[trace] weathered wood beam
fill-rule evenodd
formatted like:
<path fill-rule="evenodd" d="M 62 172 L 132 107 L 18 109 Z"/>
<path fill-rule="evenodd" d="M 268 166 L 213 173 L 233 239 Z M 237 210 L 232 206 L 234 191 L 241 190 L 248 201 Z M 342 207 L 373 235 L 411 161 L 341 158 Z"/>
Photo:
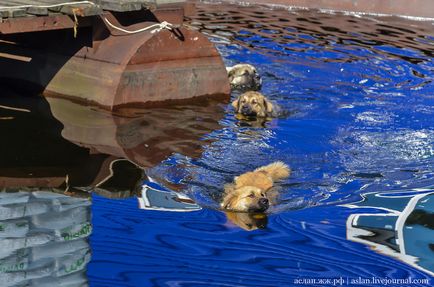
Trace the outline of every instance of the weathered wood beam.
<path fill-rule="evenodd" d="M 144 9 L 149 9 L 153 10 L 158 7 L 173 4 L 177 4 L 187 2 L 184 0 L 94 0 L 89 2 L 95 3 L 95 5 L 87 3 L 80 3 L 82 0 L 71 0 L 68 2 L 77 2 L 77 4 L 67 5 L 61 5 L 66 2 L 63 0 L 35 0 L 31 1 L 21 0 L 0 0 L 0 19 L 24 17 L 29 16 L 46 16 L 53 12 L 70 15 L 90 16 L 102 14 L 102 10 L 118 12 L 123 12 L 138 11 Z"/>

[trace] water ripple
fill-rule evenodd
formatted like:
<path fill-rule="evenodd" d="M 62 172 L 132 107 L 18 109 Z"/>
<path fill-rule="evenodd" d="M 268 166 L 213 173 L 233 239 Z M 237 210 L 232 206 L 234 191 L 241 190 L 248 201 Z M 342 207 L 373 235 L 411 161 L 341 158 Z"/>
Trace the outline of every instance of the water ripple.
<path fill-rule="evenodd" d="M 433 40 L 429 31 L 430 23 L 415 24 L 402 19 L 365 18 L 338 14 L 333 15 L 308 11 L 290 11 L 282 9 L 261 10 L 254 6 L 230 9 L 219 5 L 198 4 L 198 13 L 187 20 L 190 27 L 211 36 L 218 35 L 227 39 L 224 43 L 216 43 L 228 66 L 242 61 L 254 64 L 263 76 L 263 92 L 289 112 L 287 117 L 267 122 L 260 126 L 245 126 L 231 115 L 230 108 L 227 116 L 221 121 L 222 129 L 215 131 L 208 136 L 216 141 L 209 145 L 199 160 L 187 160 L 190 168 L 189 177 L 180 180 L 185 184 L 183 188 L 197 200 L 208 206 L 215 206 L 224 183 L 231 181 L 233 176 L 274 160 L 282 160 L 288 163 L 294 171 L 292 177 L 283 183 L 282 202 L 304 198 L 303 206 L 354 200 L 362 189 L 374 184 L 394 185 L 389 178 L 393 170 L 406 167 L 419 169 L 434 165 L 431 108 L 434 104 L 432 94 L 434 90 L 432 71 Z M 421 178 L 411 178 L 394 178 L 393 182 L 405 182 L 408 187 Z M 381 177 L 360 177 L 353 174 L 374 174 L 389 175 Z M 158 169 L 158 173 L 164 174 L 164 169 Z M 430 184 L 425 179 L 422 184 Z"/>

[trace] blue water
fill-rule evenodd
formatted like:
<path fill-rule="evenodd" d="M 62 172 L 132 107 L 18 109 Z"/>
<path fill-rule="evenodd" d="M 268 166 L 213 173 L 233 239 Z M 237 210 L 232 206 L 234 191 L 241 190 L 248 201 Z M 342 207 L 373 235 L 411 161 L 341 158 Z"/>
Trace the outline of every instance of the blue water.
<path fill-rule="evenodd" d="M 236 119 L 229 105 L 219 127 L 202 138 L 210 142 L 198 158 L 176 153 L 147 172 L 154 180 L 184 193 L 195 200 L 203 209 L 185 213 L 136 209 L 137 200 L 113 201 L 97 196 L 93 198 L 94 233 L 91 238 L 93 256 L 87 273 L 92 286 L 297 286 L 298 280 L 328 278 L 336 281 L 324 285 L 380 286 L 379 282 L 362 280 L 412 278 L 432 280 L 434 256 L 433 207 L 425 207 L 425 215 L 417 217 L 411 208 L 404 210 L 412 198 L 423 196 L 432 201 L 434 189 L 434 128 L 433 39 L 431 23 L 420 23 L 394 18 L 374 18 L 324 14 L 306 11 L 269 10 L 261 8 L 200 4 L 198 13 L 189 20 L 191 27 L 208 35 L 218 48 L 227 66 L 239 63 L 249 63 L 256 66 L 263 78 L 262 92 L 288 112 L 286 116 L 266 122 L 243 122 Z M 279 159 L 289 164 L 293 171 L 291 177 L 283 182 L 279 204 L 270 210 L 265 229 L 256 229 L 254 221 L 247 231 L 233 223 L 217 208 L 223 184 L 231 181 L 234 176 Z M 416 219 L 416 223 L 406 220 L 398 233 L 398 219 L 400 214 Z M 433 283 L 425 282 L 400 283 L 404 286 L 427 286 Z M 408 244 L 398 244 L 397 234 L 402 231 Z M 318 281 L 305 281 L 307 286 L 325 286 Z M 364 194 L 371 194 L 369 202 Z"/>
<path fill-rule="evenodd" d="M 91 260 L 69 262 L 74 250 L 65 250 L 53 265 L 39 261 L 26 244 L 16 259 L 0 262 L 0 282 L 22 282 L 6 286 L 49 286 L 55 282 L 60 286 L 69 280 L 73 286 L 383 286 L 432 286 L 434 270 L 434 96 L 433 70 L 434 37 L 432 22 L 418 22 L 395 18 L 343 15 L 248 6 L 198 4 L 198 12 L 186 20 L 189 26 L 204 33 L 215 43 L 227 66 L 239 63 L 249 63 L 256 66 L 263 79 L 262 92 L 285 111 L 285 116 L 268 121 L 245 122 L 235 118 L 231 107 L 222 103 L 142 111 L 139 118 L 117 118 L 93 109 L 55 99 L 47 99 L 48 103 L 38 102 L 34 111 L 46 111 L 45 117 L 31 113 L 6 115 L 0 123 L 0 129 L 13 140 L 0 142 L 3 152 L 0 164 L 2 180 L 38 178 L 38 184 L 59 187 L 54 191 L 76 196 L 86 196 L 95 182 L 100 182 L 91 197 L 91 205 L 85 217 L 91 217 L 92 233 L 80 233 L 80 240 L 89 242 L 79 247 Z M 266 215 L 259 218 L 238 215 L 238 221 L 218 209 L 223 186 L 235 176 L 276 160 L 285 161 L 293 171 L 290 177 L 282 182 L 279 202 Z M 44 211 L 52 218 L 64 216 L 57 201 L 49 202 L 43 210 L 21 215 L 26 222 Z M 4 270 L 25 257 L 38 270 L 13 276 Z M 18 206 L 0 199 L 0 216 Z M 146 183 L 154 188 L 148 197 L 140 195 L 140 185 Z M 66 276 L 57 270 L 59 266 L 74 266 L 75 273 Z M 101 182 L 110 163 L 111 179 Z M 419 281 L 395 283 L 380 280 L 405 280 L 410 278 Z M 41 233 L 37 226 L 29 224 L 31 232 Z M 48 276 L 48 281 L 37 281 L 40 274 Z M 176 194 L 189 198 L 194 201 L 182 201 Z M 17 122 L 8 125 L 10 116 Z M 69 217 L 62 226 L 69 226 Z"/>

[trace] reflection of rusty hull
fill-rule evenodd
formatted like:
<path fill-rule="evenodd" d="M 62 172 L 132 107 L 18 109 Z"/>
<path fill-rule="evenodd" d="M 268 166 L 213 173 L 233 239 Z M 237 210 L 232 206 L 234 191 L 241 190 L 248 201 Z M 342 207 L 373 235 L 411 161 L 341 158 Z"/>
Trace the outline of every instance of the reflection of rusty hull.
<path fill-rule="evenodd" d="M 109 197 L 121 197 L 130 196 L 140 189 L 145 169 L 159 164 L 173 154 L 178 153 L 191 158 L 197 158 L 212 140 L 204 136 L 221 127 L 219 122 L 224 115 L 225 109 L 220 100 L 198 100 L 193 104 L 181 104 L 168 107 L 136 108 L 120 108 L 115 113 L 102 110 L 92 106 L 82 105 L 62 98 L 48 97 L 44 100 L 36 97 L 24 97 L 4 89 L 0 101 L 1 111 L 3 118 L 0 122 L 0 127 L 7 136 L 7 140 L 0 141 L 0 149 L 2 153 L 0 160 L 0 191 L 4 188 L 27 187 L 42 187 L 62 191 L 74 192 L 78 195 L 88 195 L 86 191 L 92 190 Z"/>
<path fill-rule="evenodd" d="M 73 103 L 62 99 L 48 98 L 52 114 L 63 126 L 62 137 L 79 146 L 89 149 L 92 154 L 108 154 L 118 158 L 125 158 L 143 168 L 153 167 L 174 153 L 179 153 L 189 157 L 198 157 L 203 151 L 202 147 L 210 142 L 202 138 L 208 133 L 220 128 L 219 122 L 224 114 L 224 109 L 215 101 L 202 101 L 195 104 L 177 105 L 173 107 L 137 109 L 122 109 L 118 111 L 123 115 L 128 115 L 128 117 L 97 111 L 93 108 Z"/>
<path fill-rule="evenodd" d="M 105 24 L 103 17 L 109 19 L 111 23 L 129 30 L 136 30 L 155 23 L 155 15 L 148 12 L 141 15 L 131 15 L 135 23 L 125 23 L 127 16 L 111 14 L 107 12 L 104 16 L 94 19 L 91 25 L 78 31 L 78 39 L 73 39 L 71 30 L 63 30 L 1 36 L 0 40 L 8 40 L 0 45 L 0 79 L 10 81 L 21 82 L 49 96 L 65 96 L 69 98 L 94 103 L 111 110 L 119 106 L 131 104 L 146 104 L 170 100 L 183 100 L 200 96 L 229 95 L 229 87 L 223 61 L 214 46 L 200 33 L 181 28 L 170 31 L 166 29 L 156 33 L 146 32 L 127 34 L 117 31 Z M 2 54 L 10 57 L 1 57 Z M 156 19 L 161 21 L 166 19 Z"/>

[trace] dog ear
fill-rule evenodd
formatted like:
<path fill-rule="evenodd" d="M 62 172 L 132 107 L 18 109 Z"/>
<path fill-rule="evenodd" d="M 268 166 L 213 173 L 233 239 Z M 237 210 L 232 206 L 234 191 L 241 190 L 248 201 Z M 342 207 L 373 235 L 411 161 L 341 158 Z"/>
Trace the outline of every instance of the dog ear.
<path fill-rule="evenodd" d="M 232 205 L 235 198 L 235 196 L 233 195 L 227 195 L 223 200 L 221 204 L 221 207 L 224 209 L 230 210 L 232 209 Z"/>
<path fill-rule="evenodd" d="M 241 185 L 245 182 L 243 181 L 240 182 L 240 177 L 243 178 L 245 177 L 237 176 L 235 177 L 234 178 L 234 188 L 238 188 L 242 186 L 239 185 Z"/>
<path fill-rule="evenodd" d="M 238 111 L 239 105 L 239 99 L 236 99 L 236 100 L 232 102 L 232 106 L 234 107 L 236 111 Z"/>
<path fill-rule="evenodd" d="M 228 77 L 230 83 L 232 83 L 234 76 L 234 71 L 233 67 L 227 67 L 226 69 Z"/>
<path fill-rule="evenodd" d="M 272 113 L 274 108 L 272 103 L 266 99 L 264 99 L 264 105 L 266 109 L 267 113 Z"/>

